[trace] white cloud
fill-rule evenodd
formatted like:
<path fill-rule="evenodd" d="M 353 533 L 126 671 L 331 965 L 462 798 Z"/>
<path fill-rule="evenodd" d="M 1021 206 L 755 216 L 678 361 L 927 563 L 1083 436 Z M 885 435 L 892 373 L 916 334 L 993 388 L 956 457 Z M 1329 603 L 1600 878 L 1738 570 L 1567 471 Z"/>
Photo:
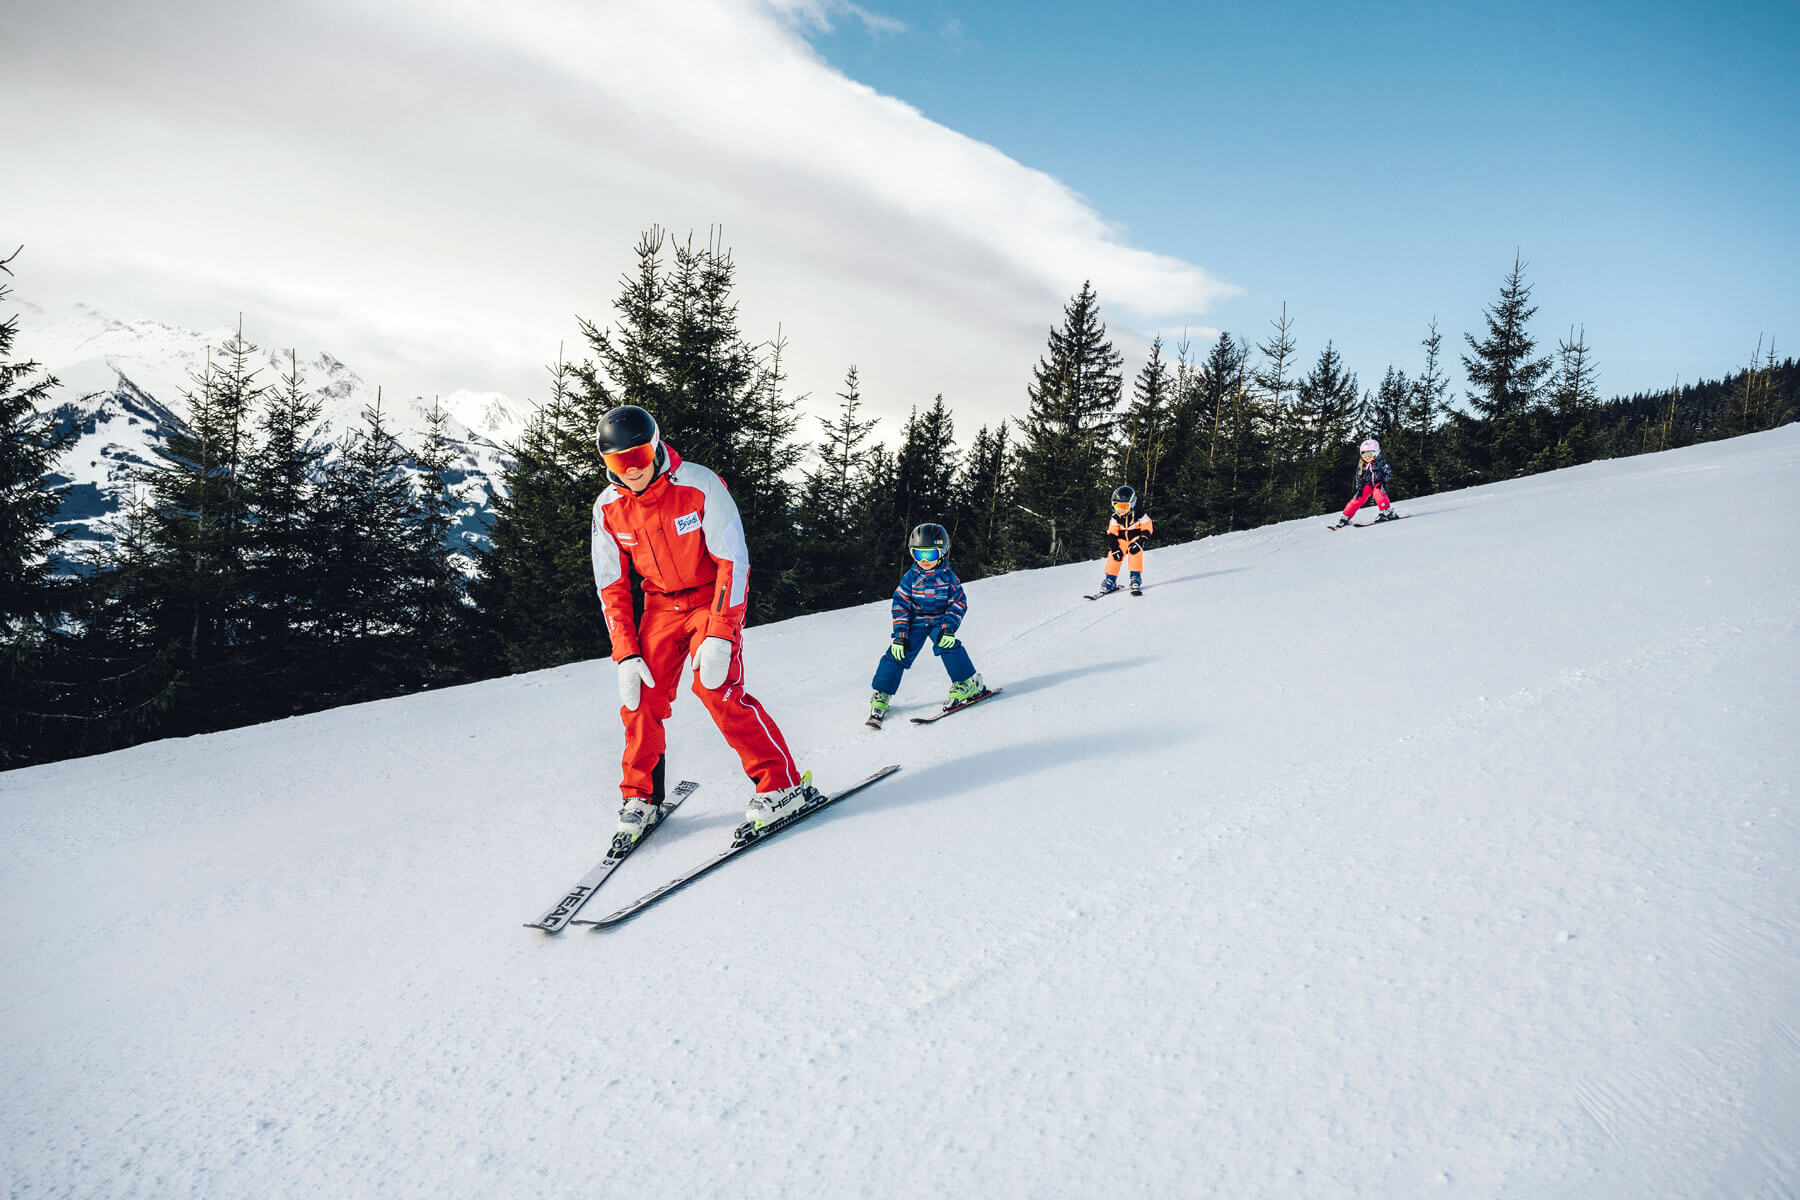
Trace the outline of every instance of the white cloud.
<path fill-rule="evenodd" d="M 871 35 L 902 34 L 909 29 L 905 22 L 869 10 L 846 0 L 767 0 L 768 7 L 792 21 L 820 31 L 829 31 L 835 28 L 832 18 L 832 13 L 843 12 L 855 17 Z"/>
<path fill-rule="evenodd" d="M 0 51 L 0 120 L 20 132 L 0 235 L 27 244 L 19 291 L 210 328 L 243 311 L 256 341 L 326 346 L 371 379 L 410 394 L 466 387 L 541 396 L 541 365 L 577 340 L 574 313 L 605 319 L 638 232 L 655 222 L 702 238 L 718 222 L 739 263 L 740 319 L 755 339 L 785 331 L 794 385 L 825 405 L 853 361 L 875 410 L 893 415 L 942 391 L 969 427 L 1022 409 L 1025 380 L 1066 297 L 1091 278 L 1122 342 L 1185 324 L 1230 290 L 1193 264 L 1130 245 L 1067 186 L 835 72 L 807 45 L 795 22 L 886 19 L 836 0 L 523 0 L 503 5 L 465 0 L 249 5 L 175 0 L 156 6 L 40 6 Z"/>

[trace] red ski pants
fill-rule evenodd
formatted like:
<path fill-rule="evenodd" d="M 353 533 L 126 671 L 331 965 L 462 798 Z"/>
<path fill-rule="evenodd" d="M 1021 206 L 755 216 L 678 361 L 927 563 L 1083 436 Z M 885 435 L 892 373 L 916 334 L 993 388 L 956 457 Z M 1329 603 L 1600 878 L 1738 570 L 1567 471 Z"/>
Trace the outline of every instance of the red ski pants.
<path fill-rule="evenodd" d="M 1343 516 L 1350 519 L 1373 495 L 1381 512 L 1386 512 L 1390 506 L 1390 502 L 1384 490 L 1378 485 L 1371 484 L 1363 487 L 1359 495 L 1355 497 L 1348 503 L 1343 511 Z"/>
<path fill-rule="evenodd" d="M 625 797 L 650 797 L 655 794 L 654 773 L 666 749 L 664 725 L 691 655 L 704 639 L 711 609 L 705 603 L 687 610 L 655 606 L 660 598 L 650 597 L 639 626 L 640 649 L 655 684 L 644 686 L 636 711 L 619 707 L 626 734 L 620 793 Z M 695 672 L 692 686 L 760 793 L 798 785 L 801 776 L 780 730 L 758 701 L 744 690 L 741 644 L 735 647 L 725 683 L 717 690 L 704 688 Z"/>

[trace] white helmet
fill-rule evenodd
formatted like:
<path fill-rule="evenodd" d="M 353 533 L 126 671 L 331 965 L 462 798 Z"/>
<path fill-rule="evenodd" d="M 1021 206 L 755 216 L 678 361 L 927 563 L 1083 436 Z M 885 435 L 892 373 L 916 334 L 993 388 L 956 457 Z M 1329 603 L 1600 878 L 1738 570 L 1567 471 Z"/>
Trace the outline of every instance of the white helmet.
<path fill-rule="evenodd" d="M 1365 440 L 1361 443 L 1360 450 L 1360 454 L 1368 454 L 1379 455 L 1380 451 L 1379 442 L 1375 439 L 1371 438 Z"/>

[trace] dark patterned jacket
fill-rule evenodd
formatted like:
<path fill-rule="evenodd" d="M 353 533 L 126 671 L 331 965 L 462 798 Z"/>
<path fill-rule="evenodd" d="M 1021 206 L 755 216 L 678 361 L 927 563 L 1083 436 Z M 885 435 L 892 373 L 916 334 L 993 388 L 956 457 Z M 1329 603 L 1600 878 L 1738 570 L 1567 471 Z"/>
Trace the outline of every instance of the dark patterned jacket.
<path fill-rule="evenodd" d="M 1363 489 L 1372 485 L 1385 492 L 1391 480 L 1392 470 L 1385 458 L 1379 456 L 1371 463 L 1363 463 L 1359 456 L 1353 482 L 1353 494 L 1360 494 Z"/>

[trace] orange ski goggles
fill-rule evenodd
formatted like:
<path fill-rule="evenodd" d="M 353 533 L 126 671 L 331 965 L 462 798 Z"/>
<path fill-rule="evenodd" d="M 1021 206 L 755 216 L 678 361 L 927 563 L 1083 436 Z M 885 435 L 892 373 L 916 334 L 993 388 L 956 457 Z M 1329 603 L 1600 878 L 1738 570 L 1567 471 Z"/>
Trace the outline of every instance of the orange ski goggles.
<path fill-rule="evenodd" d="M 1132 511 L 1133 505 L 1128 503 L 1114 502 L 1113 506 L 1117 514 L 1122 516 Z"/>
<path fill-rule="evenodd" d="M 615 474 L 620 475 L 654 465 L 658 445 L 654 441 L 603 455 L 606 466 Z"/>

